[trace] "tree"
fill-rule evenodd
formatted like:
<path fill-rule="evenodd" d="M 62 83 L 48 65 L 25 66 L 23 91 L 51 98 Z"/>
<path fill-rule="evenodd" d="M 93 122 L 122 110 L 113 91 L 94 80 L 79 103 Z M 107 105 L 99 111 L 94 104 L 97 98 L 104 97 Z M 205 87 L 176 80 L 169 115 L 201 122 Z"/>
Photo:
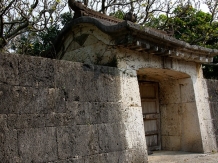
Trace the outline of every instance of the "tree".
<path fill-rule="evenodd" d="M 146 26 L 151 26 L 158 29 L 166 31 L 169 34 L 180 40 L 182 40 L 191 44 L 192 45 L 198 45 L 209 48 L 214 48 L 218 49 L 218 23 L 214 17 L 214 15 L 209 13 L 206 13 L 200 10 L 195 9 L 190 5 L 186 5 L 188 6 L 177 6 L 173 12 L 174 13 L 172 17 L 168 17 L 167 15 L 163 14 L 158 17 L 153 17 L 151 21 L 146 24 Z M 205 79 L 206 78 L 214 78 L 218 79 L 218 66 L 210 64 L 211 65 L 203 65 L 203 70 Z M 214 58 L 214 63 L 218 63 L 218 56 L 217 56 L 215 57 Z"/>
<path fill-rule="evenodd" d="M 12 0 L 8 1 L 4 0 L 0 0 L 0 49 L 8 49 L 10 48 L 5 46 L 10 42 L 16 42 L 16 40 L 20 40 L 21 35 L 27 35 L 23 33 L 30 32 L 35 32 L 47 30 L 49 27 L 60 23 L 60 16 L 61 12 L 67 4 L 67 0 L 30 0 Z M 166 15 L 174 14 L 173 13 L 174 8 L 175 10 L 175 6 L 180 5 L 184 6 L 190 3 L 190 0 L 175 0 L 171 1 L 163 0 L 103 0 L 91 0 L 93 1 L 85 0 L 81 1 L 90 8 L 97 11 L 110 15 L 116 14 L 117 12 L 124 13 L 131 11 L 137 15 L 137 23 L 143 25 L 148 22 L 154 17 L 156 17 L 161 13 L 166 13 Z M 213 5 L 218 4 L 210 0 L 205 0 L 205 3 L 210 7 L 215 19 L 217 10 L 214 10 Z M 196 6 L 200 5 L 200 0 L 192 0 L 192 4 Z M 117 16 L 121 16 L 120 19 L 123 16 L 119 14 Z"/>
<path fill-rule="evenodd" d="M 24 33 L 29 32 L 35 32 L 42 31 L 59 22 L 59 15 L 66 5 L 66 2 L 60 2 L 60 0 L 33 0 L 31 4 L 29 0 L 11 0 L 9 1 L 5 0 L 1 0 L 0 3 L 0 50 L 7 49 L 6 44 L 7 46 L 9 42 L 15 42 L 19 35 L 20 37 L 19 39 L 23 37 Z"/>
<path fill-rule="evenodd" d="M 54 58 L 56 57 L 52 56 L 47 56 L 45 52 L 48 50 L 52 50 L 54 45 L 53 46 L 53 42 L 56 38 L 60 31 L 62 27 L 68 23 L 72 18 L 71 14 L 68 12 L 67 12 L 60 15 L 60 22 L 62 23 L 56 24 L 55 24 L 49 27 L 42 31 L 36 31 L 38 32 L 33 31 L 29 31 L 24 33 L 20 35 L 18 40 L 17 41 L 12 43 L 12 47 L 11 47 L 16 53 L 28 55 L 39 56 Z"/>
<path fill-rule="evenodd" d="M 172 17 L 168 17 L 164 15 L 163 14 L 156 18 L 155 16 L 150 22 L 149 22 L 145 25 L 148 26 L 153 27 L 167 32 L 172 34 L 175 38 L 182 40 L 189 43 L 193 45 L 197 45 L 204 46 L 210 48 L 218 48 L 217 40 L 218 32 L 217 34 L 218 28 L 218 22 L 214 21 L 211 21 L 212 17 L 212 15 L 208 13 L 206 13 L 200 10 L 197 10 L 191 6 L 187 5 L 189 6 L 183 7 L 179 6 L 174 10 L 174 14 Z"/>
<path fill-rule="evenodd" d="M 91 9 L 122 19 L 126 13 L 130 11 L 137 15 L 137 24 L 154 27 L 158 29 L 167 31 L 171 35 L 178 39 L 183 40 L 191 44 L 195 44 L 212 48 L 217 48 L 217 23 L 218 1 L 214 0 L 174 0 L 170 1 L 164 0 L 91 0 L 93 1 L 86 0 L 81 1 Z M 61 16 L 63 9 L 66 8 L 67 0 L 21 0 L 9 0 L 11 1 L 1 0 L 0 3 L 0 51 L 4 50 L 13 49 L 17 52 L 24 54 L 38 55 L 42 55 L 45 50 L 50 46 L 52 47 L 52 41 L 59 31 L 62 24 L 66 24 L 71 16 L 70 12 Z M 199 10 L 202 2 L 208 6 L 209 13 L 205 13 Z M 217 61 L 217 56 L 213 61 Z"/>

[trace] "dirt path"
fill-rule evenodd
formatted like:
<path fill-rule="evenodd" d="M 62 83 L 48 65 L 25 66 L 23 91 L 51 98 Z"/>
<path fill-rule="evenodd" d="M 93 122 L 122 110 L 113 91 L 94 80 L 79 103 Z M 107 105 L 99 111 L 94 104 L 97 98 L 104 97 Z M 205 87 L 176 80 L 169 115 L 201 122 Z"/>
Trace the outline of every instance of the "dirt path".
<path fill-rule="evenodd" d="M 148 160 L 149 158 L 149 163 L 218 163 L 218 153 L 212 154 L 200 154 L 192 153 L 177 151 L 156 151 L 151 155 L 149 155 Z"/>

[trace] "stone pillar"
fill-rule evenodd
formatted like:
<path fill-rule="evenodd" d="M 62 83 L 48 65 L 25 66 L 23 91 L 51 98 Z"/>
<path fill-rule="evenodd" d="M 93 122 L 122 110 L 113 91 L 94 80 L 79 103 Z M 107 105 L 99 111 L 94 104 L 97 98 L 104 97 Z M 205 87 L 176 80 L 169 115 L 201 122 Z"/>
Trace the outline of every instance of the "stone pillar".
<path fill-rule="evenodd" d="M 211 112 L 208 99 L 210 98 L 208 94 L 208 90 L 207 86 L 206 81 L 203 77 L 203 73 L 202 69 L 200 65 L 199 64 L 197 68 L 198 74 L 199 75 L 192 77 L 195 95 L 196 102 L 199 120 L 201 136 L 203 148 L 202 152 L 207 153 L 213 152 L 213 151 L 217 149 L 215 133 L 214 132 L 214 125 L 213 127 Z"/>

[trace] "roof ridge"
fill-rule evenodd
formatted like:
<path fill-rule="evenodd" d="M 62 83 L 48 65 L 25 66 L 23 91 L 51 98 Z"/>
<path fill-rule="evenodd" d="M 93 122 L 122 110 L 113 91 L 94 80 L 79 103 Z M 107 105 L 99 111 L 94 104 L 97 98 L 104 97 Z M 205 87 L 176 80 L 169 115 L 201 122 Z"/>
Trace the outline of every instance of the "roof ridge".
<path fill-rule="evenodd" d="M 78 1 L 72 0 L 68 0 L 68 4 L 73 11 L 75 12 L 74 15 L 73 19 L 74 19 L 84 16 L 88 16 L 101 19 L 106 20 L 112 22 L 119 23 L 125 21 L 114 17 L 103 14 L 99 12 L 93 10 L 89 8 L 82 3 Z"/>

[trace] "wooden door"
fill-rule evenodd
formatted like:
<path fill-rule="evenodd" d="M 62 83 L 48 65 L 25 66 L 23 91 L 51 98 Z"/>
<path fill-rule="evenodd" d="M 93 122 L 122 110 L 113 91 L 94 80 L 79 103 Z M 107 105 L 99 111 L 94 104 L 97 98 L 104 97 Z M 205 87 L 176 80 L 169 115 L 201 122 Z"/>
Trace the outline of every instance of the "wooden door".
<path fill-rule="evenodd" d="M 160 115 L 159 108 L 158 89 L 158 83 L 142 82 L 139 83 L 141 99 L 143 114 L 144 125 L 146 140 L 148 148 L 148 150 L 152 151 L 153 150 L 160 150 L 161 148 L 160 129 Z"/>

